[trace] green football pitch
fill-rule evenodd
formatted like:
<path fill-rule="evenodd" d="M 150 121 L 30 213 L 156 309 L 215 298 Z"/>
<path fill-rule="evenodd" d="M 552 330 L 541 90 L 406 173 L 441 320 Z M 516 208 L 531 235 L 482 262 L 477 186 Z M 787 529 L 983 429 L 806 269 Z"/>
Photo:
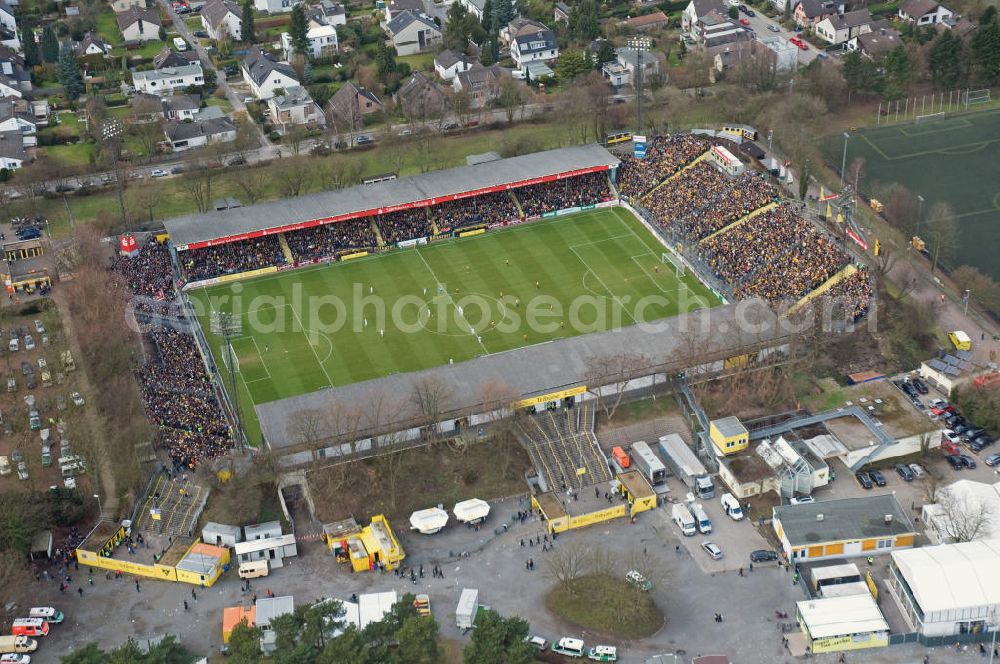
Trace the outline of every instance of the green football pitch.
<path fill-rule="evenodd" d="M 887 184 L 897 182 L 925 198 L 924 211 L 936 201 L 947 201 L 956 212 L 961 230 L 955 263 L 972 265 L 1000 280 L 1000 264 L 996 260 L 996 249 L 1000 244 L 1000 137 L 1000 110 L 989 110 L 920 124 L 909 123 L 857 131 L 848 142 L 847 164 L 858 157 L 864 157 L 869 191 L 877 183 Z M 844 140 L 839 134 L 830 138 L 825 147 L 829 162 L 840 168 Z"/>
<path fill-rule="evenodd" d="M 620 208 L 594 210 L 457 239 L 193 290 L 191 298 L 217 361 L 226 366 L 233 355 L 246 430 L 252 442 L 259 442 L 260 432 L 253 405 L 387 375 L 414 371 L 572 336 L 671 317 L 685 311 L 717 305 L 720 301 L 690 273 L 679 276 L 674 266 L 664 261 L 664 246 L 629 212 Z M 236 314 L 243 325 L 229 347 L 210 330 L 213 310 Z"/>

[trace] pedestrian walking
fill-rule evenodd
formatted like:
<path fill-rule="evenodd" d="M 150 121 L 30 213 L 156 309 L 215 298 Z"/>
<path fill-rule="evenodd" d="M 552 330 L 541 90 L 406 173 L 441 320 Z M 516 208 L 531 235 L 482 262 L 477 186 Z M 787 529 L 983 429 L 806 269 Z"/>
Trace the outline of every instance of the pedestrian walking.
<path fill-rule="evenodd" d="M 754 569 L 752 561 L 749 565 L 749 571 L 752 573 Z"/>
<path fill-rule="evenodd" d="M 530 561 L 526 560 L 525 565 L 525 569 L 528 570 L 529 568 L 529 562 Z"/>
<path fill-rule="evenodd" d="M 184 600 L 183 602 L 184 610 L 187 611 L 189 610 L 189 606 L 187 600 Z"/>
<path fill-rule="evenodd" d="M 82 599 L 84 592 L 84 591 L 82 587 L 79 587 L 78 590 L 79 595 Z"/>
<path fill-rule="evenodd" d="M 743 569 L 741 566 L 738 571 L 738 575 L 741 577 L 745 576 L 744 575 Z"/>
<path fill-rule="evenodd" d="M 136 580 L 135 585 L 137 593 L 140 592 L 141 592 L 139 580 Z"/>
<path fill-rule="evenodd" d="M 196 594 L 194 589 L 192 587 L 191 592 L 192 598 L 195 600 L 197 600 Z"/>

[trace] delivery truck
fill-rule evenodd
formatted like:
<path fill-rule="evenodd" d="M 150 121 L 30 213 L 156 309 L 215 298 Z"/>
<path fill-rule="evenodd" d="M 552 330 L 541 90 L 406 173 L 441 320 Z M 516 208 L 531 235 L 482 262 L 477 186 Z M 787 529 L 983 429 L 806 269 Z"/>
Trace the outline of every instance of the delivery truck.
<path fill-rule="evenodd" d="M 456 623 L 457 627 L 463 630 L 473 629 L 478 607 L 478 590 L 466 588 L 462 590 L 456 611 Z"/>
<path fill-rule="evenodd" d="M 680 529 L 684 536 L 694 536 L 697 532 L 694 518 L 687 506 L 683 503 L 675 503 L 672 508 L 672 520 Z"/>
<path fill-rule="evenodd" d="M 6 635 L 0 637 L 0 654 L 17 653 L 29 653 L 34 652 L 37 648 L 37 641 L 25 636 Z"/>
<path fill-rule="evenodd" d="M 666 484 L 667 474 L 666 468 L 661 460 L 653 453 L 648 444 L 642 441 L 638 441 L 633 444 L 631 448 L 631 456 L 634 462 L 635 468 L 638 469 L 653 488 Z"/>
<path fill-rule="evenodd" d="M 671 433 L 659 438 L 659 445 L 661 454 L 666 465 L 689 489 L 698 499 L 708 499 L 714 497 L 715 488 L 712 480 L 705 468 L 693 451 L 677 433 Z"/>

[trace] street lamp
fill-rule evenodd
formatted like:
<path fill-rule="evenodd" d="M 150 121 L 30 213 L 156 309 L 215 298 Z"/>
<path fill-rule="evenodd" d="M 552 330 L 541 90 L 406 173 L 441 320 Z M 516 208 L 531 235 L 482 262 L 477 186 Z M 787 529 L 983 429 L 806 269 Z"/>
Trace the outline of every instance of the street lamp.
<path fill-rule="evenodd" d="M 964 315 L 968 316 L 968 310 L 969 302 L 971 294 L 971 289 L 965 289 L 963 293 L 962 297 L 964 308 Z"/>
<path fill-rule="evenodd" d="M 844 132 L 843 135 L 844 139 L 844 143 L 842 161 L 841 175 L 840 180 L 840 189 L 842 190 L 844 186 L 844 182 L 846 170 L 846 161 L 848 142 L 850 135 L 848 132 Z"/>
<path fill-rule="evenodd" d="M 93 496 L 98 501 L 99 509 L 99 521 L 103 516 L 103 510 L 100 497 L 96 492 Z"/>
<path fill-rule="evenodd" d="M 636 54 L 636 65 L 633 83 L 636 92 L 637 104 L 637 128 L 640 135 L 643 131 L 642 116 L 642 98 L 644 69 L 643 56 L 646 51 L 651 47 L 651 40 L 647 37 L 633 37 L 627 41 L 626 45 L 630 49 L 634 50 Z"/>

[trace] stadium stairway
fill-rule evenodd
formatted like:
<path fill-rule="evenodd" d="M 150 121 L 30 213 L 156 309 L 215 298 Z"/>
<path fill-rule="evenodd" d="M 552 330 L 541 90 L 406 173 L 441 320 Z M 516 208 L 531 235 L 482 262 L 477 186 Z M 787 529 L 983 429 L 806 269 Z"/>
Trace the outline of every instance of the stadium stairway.
<path fill-rule="evenodd" d="M 524 217 L 524 211 L 517 197 L 515 196 L 512 190 L 508 192 L 508 193 L 516 208 L 519 217 L 522 218 Z"/>
<path fill-rule="evenodd" d="M 615 183 L 610 176 L 610 172 L 607 178 L 610 190 L 612 192 L 614 199 L 618 200 L 621 198 L 620 194 Z"/>
<path fill-rule="evenodd" d="M 686 171 L 693 167 L 710 156 L 710 151 L 707 151 L 673 174 L 644 194 L 639 198 L 640 202 L 651 196 L 656 190 L 677 178 Z"/>
<path fill-rule="evenodd" d="M 818 287 L 804 296 L 790 308 L 788 314 L 791 315 L 811 300 L 821 295 L 832 288 L 838 283 L 849 277 L 859 270 L 854 264 L 850 263 L 843 268 Z"/>
<path fill-rule="evenodd" d="M 742 217 L 707 236 L 699 240 L 699 244 L 705 242 L 714 237 L 725 233 L 736 228 L 757 216 L 777 207 L 777 203 L 772 202 L 747 214 Z"/>
<path fill-rule="evenodd" d="M 379 228 L 377 224 L 374 215 L 370 219 L 371 230 L 372 230 L 376 238 L 378 247 L 381 248 L 385 246 L 385 243 Z"/>
<path fill-rule="evenodd" d="M 291 250 L 284 233 L 280 233 L 278 236 L 279 244 L 286 261 L 287 265 L 293 265 L 295 261 Z"/>

